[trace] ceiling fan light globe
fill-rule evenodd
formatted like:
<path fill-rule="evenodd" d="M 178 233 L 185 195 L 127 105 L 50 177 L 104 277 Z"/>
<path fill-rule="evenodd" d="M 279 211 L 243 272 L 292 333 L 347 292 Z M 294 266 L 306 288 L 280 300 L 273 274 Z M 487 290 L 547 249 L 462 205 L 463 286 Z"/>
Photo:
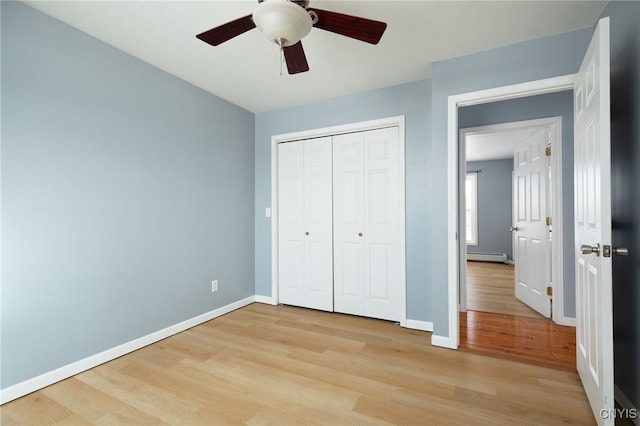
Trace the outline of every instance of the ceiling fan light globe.
<path fill-rule="evenodd" d="M 302 7 L 288 0 L 265 0 L 258 5 L 253 15 L 253 20 L 255 24 L 265 35 L 270 40 L 282 46 L 290 46 L 295 44 L 309 33 L 312 27 L 312 19 L 308 11 Z"/>

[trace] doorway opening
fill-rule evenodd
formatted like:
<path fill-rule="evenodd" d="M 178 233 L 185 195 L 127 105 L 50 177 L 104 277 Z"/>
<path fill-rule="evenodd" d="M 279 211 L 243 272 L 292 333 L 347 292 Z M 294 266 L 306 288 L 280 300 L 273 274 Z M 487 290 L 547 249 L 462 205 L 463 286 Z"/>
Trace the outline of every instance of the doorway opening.
<path fill-rule="evenodd" d="M 553 318 L 556 323 L 562 323 L 564 300 L 563 255 L 551 256 L 563 252 L 562 187 L 562 117 L 545 118 L 460 129 L 459 197 L 460 237 L 460 311 L 469 309 L 536 318 Z M 473 280 L 468 280 L 468 272 L 472 273 Z M 552 309 L 552 301 L 558 308 Z M 468 261 L 482 262 L 477 264 Z"/>
<path fill-rule="evenodd" d="M 447 234 L 448 280 L 448 337 L 438 336 L 432 337 L 432 344 L 443 347 L 458 348 L 460 339 L 459 296 L 460 260 L 460 243 L 457 237 L 460 231 L 458 214 L 459 194 L 458 188 L 459 176 L 459 133 L 458 108 L 466 106 L 485 104 L 500 100 L 514 99 L 569 90 L 573 90 L 574 75 L 566 75 L 564 76 L 489 89 L 449 96 L 448 101 L 448 205 L 449 216 Z"/>
<path fill-rule="evenodd" d="M 460 349 L 561 368 L 575 369 L 575 328 L 556 325 L 563 322 L 563 309 L 552 309 L 552 304 L 564 305 L 563 255 L 553 256 L 554 251 L 562 253 L 563 242 L 562 211 L 562 116 L 472 127 L 460 130 L 459 144 L 460 290 Z M 571 103 L 573 95 L 565 96 L 564 103 Z"/>

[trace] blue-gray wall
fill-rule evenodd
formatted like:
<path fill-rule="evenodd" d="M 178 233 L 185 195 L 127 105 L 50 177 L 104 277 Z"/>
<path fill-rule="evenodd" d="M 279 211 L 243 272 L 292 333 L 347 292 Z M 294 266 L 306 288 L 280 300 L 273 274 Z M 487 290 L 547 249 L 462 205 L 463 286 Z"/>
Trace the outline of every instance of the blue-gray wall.
<path fill-rule="evenodd" d="M 431 272 L 432 292 L 431 300 L 435 335 L 448 336 L 448 292 L 447 251 L 442 249 L 442 245 L 447 239 L 447 98 L 452 95 L 575 73 L 579 67 L 593 32 L 592 27 L 568 33 L 539 39 L 449 60 L 434 63 L 432 71 L 432 137 L 429 180 L 442 183 L 431 187 L 430 212 L 431 229 L 430 234 L 431 247 L 425 253 L 427 266 Z"/>
<path fill-rule="evenodd" d="M 573 153 L 573 137 L 574 133 L 573 112 L 573 91 L 566 91 L 465 107 L 459 109 L 459 127 L 464 128 L 552 117 L 562 117 L 562 172 L 563 210 L 562 214 L 564 226 L 563 234 L 565 243 L 563 247 L 563 256 L 564 268 L 563 277 L 564 315 L 575 319 L 575 299 L 574 236 L 574 209 L 573 194 L 574 190 Z"/>
<path fill-rule="evenodd" d="M 640 410 L 640 202 L 640 190 L 638 184 L 640 180 L 640 30 L 640 2 L 611 2 L 602 14 L 611 18 L 611 133 L 612 155 L 612 219 L 613 243 L 615 247 L 627 247 L 631 254 L 627 257 L 613 256 L 614 349 L 615 386 Z"/>
<path fill-rule="evenodd" d="M 478 226 L 478 245 L 467 245 L 467 253 L 506 253 L 509 260 L 513 259 L 512 250 L 512 234 L 509 229 L 512 223 L 512 183 L 513 159 L 494 160 L 467 162 L 467 172 L 477 172 L 477 204 Z"/>
<path fill-rule="evenodd" d="M 407 272 L 407 310 L 409 319 L 430 321 L 432 316 L 430 302 L 432 289 L 428 265 L 429 227 L 431 212 L 429 176 L 428 168 L 430 129 L 430 80 L 416 82 L 300 106 L 256 115 L 255 156 L 256 223 L 255 249 L 256 291 L 258 295 L 271 296 L 271 222 L 264 214 L 265 208 L 271 205 L 271 137 L 274 135 L 401 115 L 405 115 L 406 139 L 406 250 Z"/>
<path fill-rule="evenodd" d="M 254 160 L 254 115 L 196 88 L 95 39 L 19 3 L 1 1 L 2 109 L 2 213 L 1 388 L 14 384 L 254 294 L 253 252 Z M 210 293 L 210 280 L 220 279 L 220 292 Z"/>

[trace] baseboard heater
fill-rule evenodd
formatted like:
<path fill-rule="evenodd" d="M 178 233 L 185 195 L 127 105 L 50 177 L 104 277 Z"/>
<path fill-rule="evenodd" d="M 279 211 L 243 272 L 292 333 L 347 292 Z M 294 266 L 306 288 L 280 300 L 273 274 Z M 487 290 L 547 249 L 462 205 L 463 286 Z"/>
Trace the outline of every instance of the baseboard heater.
<path fill-rule="evenodd" d="M 490 262 L 507 263 L 507 255 L 504 253 L 467 253 L 467 260 L 478 261 Z"/>

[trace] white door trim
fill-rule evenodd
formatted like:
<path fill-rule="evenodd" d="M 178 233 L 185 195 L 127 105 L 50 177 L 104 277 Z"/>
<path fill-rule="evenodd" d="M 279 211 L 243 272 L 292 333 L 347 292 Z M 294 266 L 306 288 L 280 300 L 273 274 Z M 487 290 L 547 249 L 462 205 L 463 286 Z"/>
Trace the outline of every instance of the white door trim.
<path fill-rule="evenodd" d="M 459 282 L 459 263 L 457 234 L 458 228 L 458 107 L 524 97 L 573 89 L 575 74 L 551 78 L 455 95 L 448 96 L 448 157 L 447 161 L 448 175 L 447 189 L 448 193 L 447 248 L 448 263 L 447 267 L 448 285 L 448 336 L 432 335 L 432 345 L 456 349 L 459 345 L 459 318 L 458 314 Z"/>
<path fill-rule="evenodd" d="M 542 127 L 549 127 L 551 134 L 552 145 L 551 166 L 551 191 L 552 195 L 549 214 L 553 219 L 553 237 L 551 247 L 551 253 L 563 253 L 563 245 L 564 241 L 562 213 L 563 209 L 562 186 L 562 118 L 558 116 L 545 118 L 496 124 L 460 129 L 459 133 L 461 141 L 465 140 L 466 136 L 470 134 L 498 132 L 523 128 Z M 563 279 L 564 267 L 564 256 L 553 256 L 552 261 L 553 303 L 552 319 L 556 324 L 568 325 L 564 317 L 564 283 Z M 463 273 L 466 269 L 466 253 L 464 241 L 460 239 L 460 265 L 460 293 L 459 297 L 460 311 L 466 311 L 466 277 Z M 465 171 L 464 166 L 466 155 L 462 142 L 459 146 L 459 179 L 463 178 Z M 460 200 L 464 200 L 464 186 L 460 186 Z M 460 220 L 458 235 L 464 235 L 462 222 Z M 462 210 L 457 217 L 462 217 Z"/>
<path fill-rule="evenodd" d="M 400 202 L 403 207 L 402 222 L 403 236 L 402 247 L 406 247 L 405 200 L 405 116 L 400 116 L 391 117 L 336 126 L 308 130 L 271 136 L 271 223 L 272 279 L 271 300 L 273 304 L 279 304 L 278 283 L 278 193 L 278 161 L 277 148 L 278 144 L 290 141 L 315 138 L 377 129 L 389 127 L 398 127 L 399 133 L 400 165 L 401 169 L 399 186 L 403 189 L 400 195 Z M 400 326 L 407 327 L 406 306 L 406 277 L 401 288 L 402 296 L 401 314 Z M 403 262 L 406 266 L 406 252 L 402 250 Z"/>

